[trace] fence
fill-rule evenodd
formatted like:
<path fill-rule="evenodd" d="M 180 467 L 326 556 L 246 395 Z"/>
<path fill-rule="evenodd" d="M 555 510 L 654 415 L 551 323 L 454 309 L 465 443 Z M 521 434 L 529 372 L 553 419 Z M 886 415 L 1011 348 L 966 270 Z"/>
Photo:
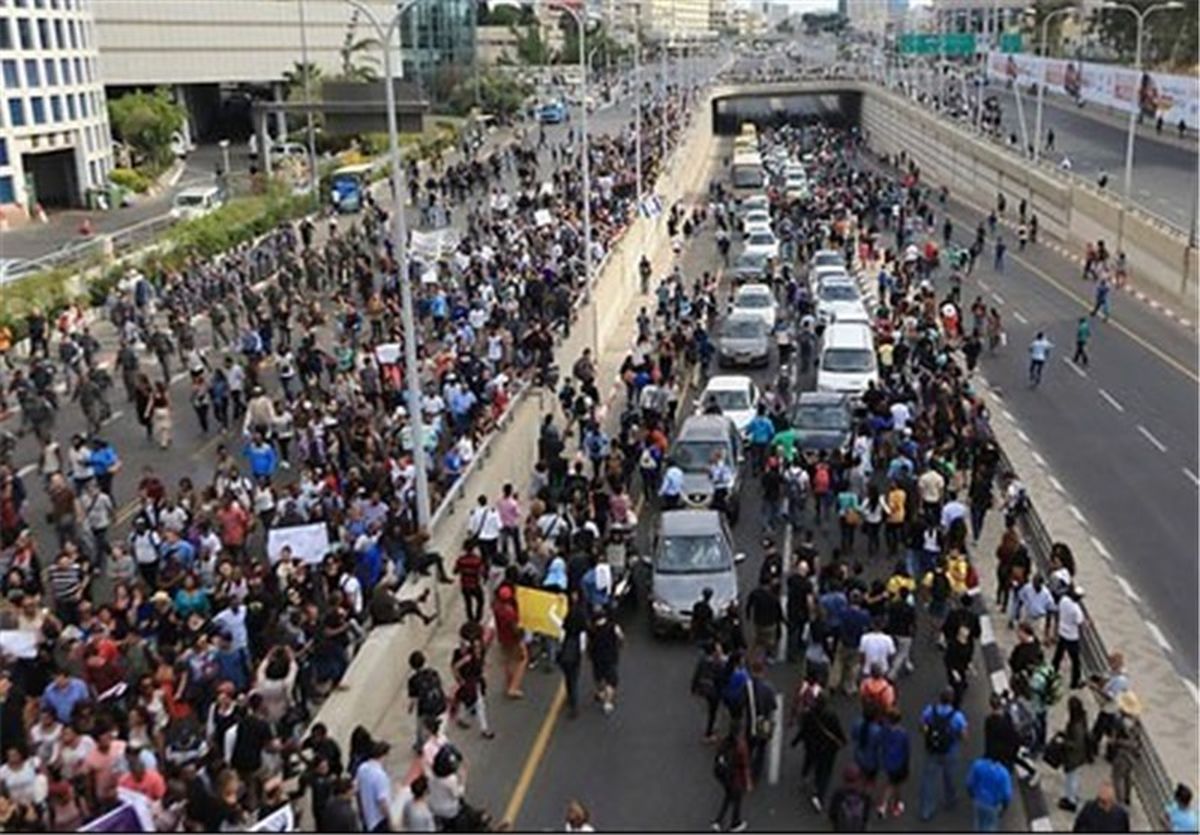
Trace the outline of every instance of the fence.
<path fill-rule="evenodd" d="M 1138 746 L 1138 754 L 1132 777 L 1133 786 L 1152 829 L 1161 827 L 1163 813 L 1173 798 L 1174 784 L 1142 723 L 1138 720 L 1135 724 L 1135 736 Z M 1021 516 L 1021 524 L 1026 544 L 1039 572 L 1044 576 L 1050 576 L 1050 551 L 1054 543 L 1037 510 L 1036 504 L 1031 503 L 1029 510 Z M 1087 673 L 1105 673 L 1109 670 L 1108 651 L 1091 615 L 1087 614 L 1086 621 L 1081 630 L 1081 661 Z M 1014 467 L 1001 448 L 1002 470 L 1012 472 Z"/>

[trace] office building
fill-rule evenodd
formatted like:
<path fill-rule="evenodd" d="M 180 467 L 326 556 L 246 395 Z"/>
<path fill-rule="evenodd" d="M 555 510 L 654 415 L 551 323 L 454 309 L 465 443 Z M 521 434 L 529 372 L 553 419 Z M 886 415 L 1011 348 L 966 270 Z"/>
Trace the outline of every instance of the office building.
<path fill-rule="evenodd" d="M 90 190 L 102 188 L 112 167 L 112 147 L 104 89 L 100 81 L 92 0 L 9 0 L 0 3 L 0 69 L 3 79 L 3 101 L 0 105 L 0 209 L 6 213 L 32 210 L 36 203 L 46 207 L 83 205 Z"/>
<path fill-rule="evenodd" d="M 712 0 L 641 0 L 640 12 L 643 29 L 650 38 L 665 38 L 669 40 L 686 41 L 714 40 L 717 32 L 711 28 L 712 12 Z"/>

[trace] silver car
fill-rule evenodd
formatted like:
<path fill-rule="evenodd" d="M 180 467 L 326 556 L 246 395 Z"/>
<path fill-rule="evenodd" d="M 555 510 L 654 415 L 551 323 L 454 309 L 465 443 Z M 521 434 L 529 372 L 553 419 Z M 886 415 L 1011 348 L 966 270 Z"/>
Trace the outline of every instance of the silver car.
<path fill-rule="evenodd" d="M 662 513 L 654 545 L 650 586 L 652 632 L 657 635 L 689 630 L 692 607 L 699 600 L 705 587 L 713 590 L 712 607 L 717 611 L 738 600 L 736 565 L 744 555 L 734 555 L 729 530 L 721 514 L 714 510 L 673 510 Z"/>
<path fill-rule="evenodd" d="M 690 417 L 685 421 L 670 449 L 670 458 L 683 471 L 683 488 L 682 499 L 684 506 L 692 508 L 707 508 L 712 505 L 714 492 L 709 474 L 715 453 L 720 451 L 733 472 L 733 480 L 727 500 L 727 508 L 731 522 L 736 523 L 740 510 L 740 497 L 741 483 L 739 469 L 743 455 L 741 434 L 731 419 L 723 415 L 700 414 Z"/>
<path fill-rule="evenodd" d="M 770 357 L 770 335 L 768 327 L 761 316 L 750 312 L 735 312 L 726 317 L 721 324 L 717 341 L 718 367 L 736 366 L 768 366 Z"/>

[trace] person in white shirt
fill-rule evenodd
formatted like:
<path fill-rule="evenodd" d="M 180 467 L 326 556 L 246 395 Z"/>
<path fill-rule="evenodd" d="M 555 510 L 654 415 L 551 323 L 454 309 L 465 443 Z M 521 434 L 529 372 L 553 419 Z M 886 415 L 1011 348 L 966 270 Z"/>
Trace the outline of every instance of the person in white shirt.
<path fill-rule="evenodd" d="M 1083 686 L 1080 652 L 1081 646 L 1081 629 L 1086 622 L 1086 617 L 1080 604 L 1083 596 L 1081 589 L 1077 585 L 1066 592 L 1059 600 L 1056 607 L 1058 615 L 1057 644 L 1052 663 L 1057 673 L 1065 654 L 1071 658 L 1071 689 L 1077 689 Z"/>
<path fill-rule="evenodd" d="M 1038 332 L 1034 340 L 1030 343 L 1029 350 L 1030 359 L 1029 372 L 1029 381 L 1032 388 L 1040 384 L 1044 367 L 1050 352 L 1054 346 L 1052 342 L 1046 338 L 1043 332 Z"/>
<path fill-rule="evenodd" d="M 948 531 L 955 521 L 966 518 L 968 514 L 968 509 L 964 503 L 957 498 L 957 494 L 951 490 L 947 495 L 948 500 L 942 508 L 940 518 L 940 525 L 942 529 Z"/>
<path fill-rule="evenodd" d="M 860 639 L 859 648 L 862 660 L 862 675 L 867 676 L 873 668 L 878 667 L 885 670 L 890 668 L 890 662 L 896 651 L 896 646 L 892 637 L 883 631 L 881 623 L 877 622 L 872 625 L 871 630 L 863 634 Z"/>
<path fill-rule="evenodd" d="M 480 548 L 481 553 L 489 565 L 494 565 L 499 554 L 499 540 L 502 526 L 498 511 L 493 507 L 489 505 L 485 495 L 480 495 L 477 500 L 477 507 L 471 512 L 468 522 L 468 535 L 476 540 Z"/>

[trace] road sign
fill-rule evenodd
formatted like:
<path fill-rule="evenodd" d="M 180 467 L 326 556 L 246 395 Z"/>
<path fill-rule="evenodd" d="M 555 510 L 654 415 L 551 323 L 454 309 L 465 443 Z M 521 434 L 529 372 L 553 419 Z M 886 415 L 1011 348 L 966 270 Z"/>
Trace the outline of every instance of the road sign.
<path fill-rule="evenodd" d="M 999 51 L 1006 54 L 1019 53 L 1023 51 L 1023 39 L 1021 33 L 1003 33 L 1000 38 Z"/>
<path fill-rule="evenodd" d="M 944 54 L 949 57 L 964 57 L 974 55 L 976 47 L 975 35 L 971 33 L 946 33 L 941 35 L 935 34 L 904 34 L 900 36 L 899 43 L 900 53 L 907 55 L 939 55 Z"/>

